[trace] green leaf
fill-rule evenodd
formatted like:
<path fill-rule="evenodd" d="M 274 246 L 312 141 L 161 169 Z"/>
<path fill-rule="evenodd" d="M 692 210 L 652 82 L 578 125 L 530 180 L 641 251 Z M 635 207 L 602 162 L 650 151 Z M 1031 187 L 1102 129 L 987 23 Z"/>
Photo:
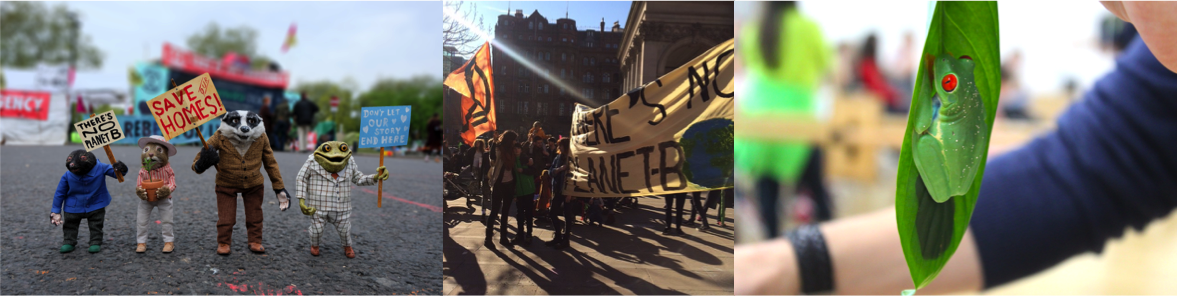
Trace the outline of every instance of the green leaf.
<path fill-rule="evenodd" d="M 996 112 L 1000 88 L 997 2 L 936 2 L 914 88 L 912 103 L 897 173 L 896 211 L 898 228 L 904 253 L 915 288 L 922 288 L 933 280 L 956 250 L 968 226 L 982 181 L 991 130 Z M 955 103 L 977 107 L 960 109 L 961 116 L 984 119 L 984 126 L 964 128 L 943 124 L 941 129 L 928 123 L 937 121 L 932 115 L 934 95 L 938 95 L 938 100 L 964 100 Z M 941 76 L 935 75 L 942 69 L 938 63 L 953 61 L 967 55 L 972 66 L 972 73 L 957 73 L 961 79 L 954 84 L 959 87 L 976 86 L 977 94 L 956 98 L 937 88 L 949 88 Z M 934 136 L 945 143 L 943 147 L 929 140 Z M 956 147 L 969 147 L 968 152 L 956 151 Z M 918 159 L 922 162 L 923 174 L 916 164 Z M 953 57 L 949 60 L 934 60 L 939 57 Z"/>

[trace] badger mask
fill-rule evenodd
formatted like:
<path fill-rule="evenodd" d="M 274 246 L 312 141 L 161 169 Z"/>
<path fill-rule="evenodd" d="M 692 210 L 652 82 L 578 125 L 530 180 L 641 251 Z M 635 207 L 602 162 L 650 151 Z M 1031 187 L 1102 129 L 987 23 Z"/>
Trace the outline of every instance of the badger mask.
<path fill-rule="evenodd" d="M 229 140 L 238 151 L 240 155 L 244 156 L 253 142 L 263 135 L 265 131 L 261 117 L 253 112 L 241 110 L 228 111 L 221 119 L 222 123 L 218 130 L 221 132 L 221 136 Z"/>

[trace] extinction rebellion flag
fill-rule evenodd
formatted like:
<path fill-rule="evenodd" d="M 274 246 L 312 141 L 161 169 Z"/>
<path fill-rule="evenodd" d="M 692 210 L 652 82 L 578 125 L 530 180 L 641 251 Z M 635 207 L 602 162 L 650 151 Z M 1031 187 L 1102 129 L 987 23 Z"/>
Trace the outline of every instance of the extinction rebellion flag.
<path fill-rule="evenodd" d="M 444 81 L 444 85 L 454 90 L 462 95 L 461 104 L 462 117 L 461 122 L 461 137 L 466 144 L 471 145 L 478 136 L 484 133 L 494 131 L 496 127 L 496 116 L 494 108 L 494 87 L 491 60 L 491 47 L 489 41 L 482 46 L 466 64 L 450 73 Z"/>
<path fill-rule="evenodd" d="M 578 104 L 572 116 L 570 173 L 563 192 L 577 197 L 622 197 L 694 192 L 733 187 L 734 105 L 733 40 L 728 40 L 654 81 L 634 90 L 606 105 L 595 108 Z"/>

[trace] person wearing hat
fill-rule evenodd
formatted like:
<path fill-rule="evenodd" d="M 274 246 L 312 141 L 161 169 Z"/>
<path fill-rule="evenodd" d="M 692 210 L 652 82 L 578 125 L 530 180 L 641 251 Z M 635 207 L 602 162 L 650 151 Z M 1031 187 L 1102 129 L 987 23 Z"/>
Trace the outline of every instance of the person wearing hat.
<path fill-rule="evenodd" d="M 141 156 L 143 166 L 139 172 L 137 180 L 136 193 L 141 200 L 138 207 L 137 218 L 137 253 L 144 253 L 146 249 L 148 221 L 153 208 L 159 208 L 160 221 L 164 243 L 162 252 L 169 253 L 174 250 L 173 202 L 171 196 L 176 187 L 173 171 L 169 163 L 169 157 L 176 155 L 176 148 L 158 134 L 138 139 L 138 146 L 143 149 Z M 163 181 L 162 186 L 157 189 L 145 189 L 143 182 L 158 182 Z M 149 197 L 147 190 L 155 190 L 155 196 L 154 200 Z"/>

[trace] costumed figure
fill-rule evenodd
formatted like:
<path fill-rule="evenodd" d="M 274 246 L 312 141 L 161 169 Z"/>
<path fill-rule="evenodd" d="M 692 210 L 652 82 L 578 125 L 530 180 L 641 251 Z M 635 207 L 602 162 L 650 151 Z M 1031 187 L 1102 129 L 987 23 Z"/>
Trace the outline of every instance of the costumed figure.
<path fill-rule="evenodd" d="M 143 148 L 141 159 L 143 166 L 139 172 L 137 180 L 136 194 L 141 200 L 138 205 L 137 218 L 137 253 L 144 253 L 146 249 L 148 223 L 151 212 L 154 208 L 158 208 L 159 212 L 164 243 L 162 253 L 171 253 L 174 249 L 173 201 L 171 195 L 176 189 L 174 173 L 168 159 L 176 154 L 176 148 L 158 134 L 138 139 L 138 146 Z"/>
<path fill-rule="evenodd" d="M 86 219 L 90 233 L 89 252 L 94 253 L 101 251 L 100 246 L 103 242 L 103 225 L 105 213 L 105 208 L 111 201 L 111 197 L 107 189 L 103 175 L 116 179 L 115 170 L 124 176 L 128 170 L 127 166 L 120 161 L 110 165 L 100 162 L 93 154 L 82 149 L 77 149 L 67 156 L 66 165 L 68 172 L 61 177 L 55 193 L 50 215 L 51 221 L 54 225 L 63 225 L 64 240 L 60 252 L 65 253 L 74 251 L 77 241 L 79 226 L 82 219 Z"/>
<path fill-rule="evenodd" d="M 280 202 L 279 209 L 285 211 L 289 206 L 289 198 L 284 186 L 279 168 L 267 139 L 261 117 L 255 113 L 242 110 L 228 112 L 221 117 L 222 123 L 220 127 L 207 141 L 208 146 L 199 152 L 192 166 L 193 171 L 199 175 L 211 167 L 217 168 L 215 192 L 217 196 L 218 221 L 217 226 L 218 254 L 225 255 L 229 254 L 233 227 L 236 223 L 237 197 L 240 193 L 245 212 L 248 242 L 250 251 L 257 253 L 266 252 L 262 244 L 263 214 L 261 207 L 264 195 L 264 180 L 260 170 L 264 167 L 272 185 L 272 189 Z"/>
<path fill-rule="evenodd" d="M 296 182 L 296 193 L 302 213 L 309 216 L 312 222 L 308 230 L 311 241 L 310 253 L 314 256 L 318 256 L 320 239 L 326 223 L 334 224 L 340 236 L 347 259 L 355 257 L 349 232 L 351 224 L 350 215 L 352 208 L 350 182 L 359 186 L 371 186 L 382 180 L 388 180 L 388 174 L 384 166 L 378 167 L 377 174 L 365 175 L 360 171 L 352 158 L 352 151 L 346 143 L 337 141 L 330 141 L 322 144 L 308 157 L 298 174 Z"/>

